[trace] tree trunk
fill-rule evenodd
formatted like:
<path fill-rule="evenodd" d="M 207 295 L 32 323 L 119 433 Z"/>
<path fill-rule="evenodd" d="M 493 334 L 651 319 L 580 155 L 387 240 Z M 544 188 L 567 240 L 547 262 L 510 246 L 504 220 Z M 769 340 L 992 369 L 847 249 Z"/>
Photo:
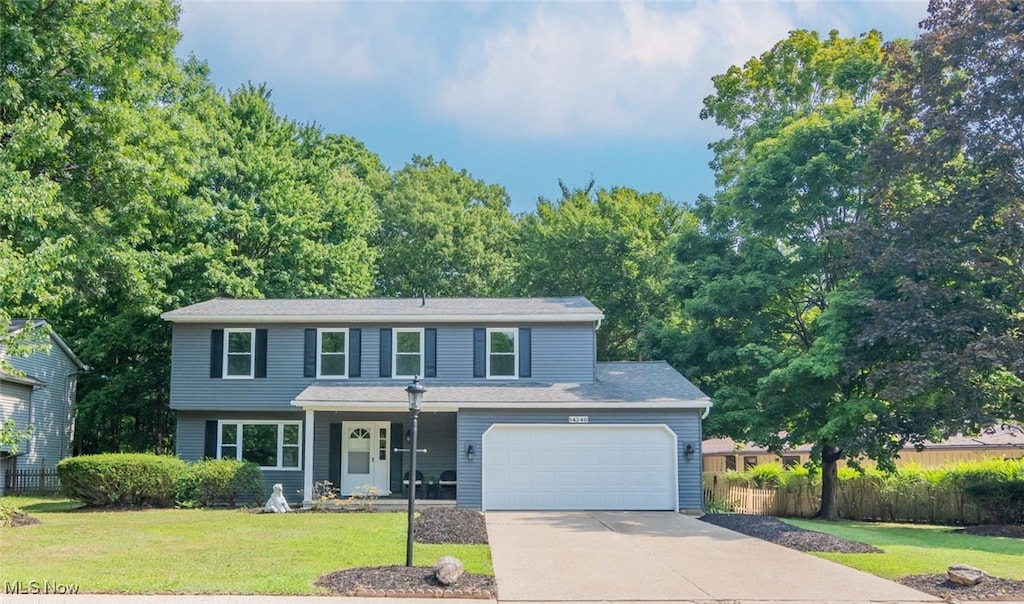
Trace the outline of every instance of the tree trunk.
<path fill-rule="evenodd" d="M 837 500 L 838 480 L 838 462 L 842 455 L 842 450 L 830 445 L 822 443 L 822 494 L 820 508 L 813 518 L 830 521 L 835 521 L 839 520 Z"/>

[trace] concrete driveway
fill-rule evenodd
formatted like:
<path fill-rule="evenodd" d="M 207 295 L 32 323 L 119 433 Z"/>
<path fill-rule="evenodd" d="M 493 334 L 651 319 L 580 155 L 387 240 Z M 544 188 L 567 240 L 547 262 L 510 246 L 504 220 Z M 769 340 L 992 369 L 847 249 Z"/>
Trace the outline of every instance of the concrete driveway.
<path fill-rule="evenodd" d="M 938 602 L 936 598 L 875 576 L 674 513 L 658 512 L 487 512 L 486 518 L 500 602 L 583 601 L 696 601 L 719 600 L 773 602 L 813 601 L 818 602 Z"/>

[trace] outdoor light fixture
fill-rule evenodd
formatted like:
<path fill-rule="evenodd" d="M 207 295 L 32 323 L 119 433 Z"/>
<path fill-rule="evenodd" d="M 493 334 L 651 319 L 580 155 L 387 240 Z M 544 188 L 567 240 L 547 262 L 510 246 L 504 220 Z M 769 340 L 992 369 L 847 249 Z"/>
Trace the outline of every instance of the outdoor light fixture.
<path fill-rule="evenodd" d="M 405 389 L 408 396 L 408 405 L 411 416 L 411 422 L 410 467 L 408 475 L 409 492 L 408 503 L 408 518 L 407 539 L 406 566 L 413 567 L 414 516 L 415 512 L 416 472 L 418 432 L 418 417 L 421 407 L 423 395 L 426 391 L 417 375 L 411 384 Z"/>
<path fill-rule="evenodd" d="M 695 453 L 695 449 L 691 443 L 687 443 L 685 447 L 684 454 L 686 458 L 691 458 Z"/>
<path fill-rule="evenodd" d="M 473 445 L 471 444 L 470 443 L 467 447 L 466 452 L 466 456 L 469 461 L 473 461 L 475 454 L 475 450 Z"/>

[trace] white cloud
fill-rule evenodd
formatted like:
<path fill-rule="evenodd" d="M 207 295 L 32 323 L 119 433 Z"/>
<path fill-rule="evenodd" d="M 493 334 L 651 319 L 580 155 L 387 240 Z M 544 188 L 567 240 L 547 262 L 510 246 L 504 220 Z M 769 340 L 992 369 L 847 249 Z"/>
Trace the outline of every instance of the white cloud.
<path fill-rule="evenodd" d="M 510 24 L 480 33 L 476 43 L 464 49 L 457 71 L 443 80 L 438 87 L 437 110 L 444 118 L 468 128 L 500 136 L 555 138 L 632 134 L 649 137 L 677 137 L 692 127 L 702 98 L 711 91 L 710 76 L 767 49 L 796 25 L 778 5 L 759 3 L 634 4 L 572 4 L 538 5 L 524 24 Z"/>

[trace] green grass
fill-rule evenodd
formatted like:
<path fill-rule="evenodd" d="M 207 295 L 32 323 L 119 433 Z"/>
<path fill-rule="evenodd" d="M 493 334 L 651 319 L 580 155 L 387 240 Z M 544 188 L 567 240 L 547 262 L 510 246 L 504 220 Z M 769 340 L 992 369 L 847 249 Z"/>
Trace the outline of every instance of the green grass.
<path fill-rule="evenodd" d="M 1024 581 L 1024 539 L 974 536 L 957 532 L 955 528 L 941 526 L 851 522 L 829 522 L 787 519 L 789 523 L 802 528 L 831 534 L 843 538 L 871 544 L 885 552 L 881 554 L 857 554 L 815 553 L 815 555 L 889 579 L 915 574 L 943 574 L 950 565 L 964 563 L 983 569 L 992 576 Z"/>
<path fill-rule="evenodd" d="M 78 584 L 83 593 L 121 592 L 126 593 L 313 594 L 327 591 L 313 586 L 313 580 L 324 574 L 346 568 L 405 564 L 406 516 L 400 513 L 253 514 L 234 510 L 159 510 L 104 512 L 100 511 L 66 512 L 72 502 L 52 499 L 12 497 L 7 499 L 40 520 L 40 524 L 2 530 L 3 581 L 58 581 L 65 584 Z M 468 572 L 493 574 L 489 548 L 485 545 L 415 545 L 414 556 L 417 565 L 430 566 L 443 554 L 461 558 Z"/>

